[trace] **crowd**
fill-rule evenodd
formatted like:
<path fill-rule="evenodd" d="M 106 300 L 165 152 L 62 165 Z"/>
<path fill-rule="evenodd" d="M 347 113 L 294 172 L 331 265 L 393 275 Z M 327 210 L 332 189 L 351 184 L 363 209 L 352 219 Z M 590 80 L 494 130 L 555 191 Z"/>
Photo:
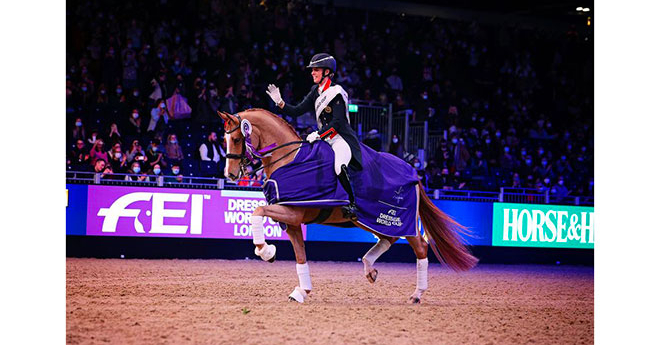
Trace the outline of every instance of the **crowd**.
<path fill-rule="evenodd" d="M 254 106 L 278 112 L 265 93 L 267 83 L 277 84 L 287 102 L 299 102 L 312 85 L 305 65 L 314 52 L 330 51 L 339 61 L 335 81 L 345 87 L 351 99 L 382 104 L 392 103 L 394 112 L 412 111 L 414 122 L 428 121 L 431 133 L 448 133 L 434 150 L 436 154 L 421 161 L 403 150 L 402 138 L 378 138 L 372 133 L 364 138 L 411 162 L 429 189 L 496 189 L 501 186 L 550 189 L 559 194 L 590 195 L 593 191 L 593 46 L 589 36 L 581 36 L 574 30 L 561 34 L 530 29 L 408 16 L 316 5 L 308 1 L 151 1 L 110 4 L 100 1 L 71 1 L 67 3 L 67 72 L 66 76 L 68 169 L 98 171 L 110 177 L 119 172 L 142 174 L 141 178 L 163 174 L 170 178 L 194 175 L 222 177 L 225 151 L 220 120 L 215 110 L 234 113 Z M 289 118 L 303 136 L 312 129 L 306 124 Z"/>

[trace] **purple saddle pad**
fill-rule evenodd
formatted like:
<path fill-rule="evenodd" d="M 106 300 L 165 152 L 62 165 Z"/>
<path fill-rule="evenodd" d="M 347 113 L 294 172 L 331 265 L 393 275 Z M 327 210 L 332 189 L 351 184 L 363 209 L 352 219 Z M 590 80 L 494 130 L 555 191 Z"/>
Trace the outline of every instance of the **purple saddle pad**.
<path fill-rule="evenodd" d="M 349 176 L 356 198 L 358 222 L 376 232 L 389 236 L 416 236 L 417 201 L 416 186 L 418 182 L 417 174 L 413 167 L 397 157 L 387 153 L 375 151 L 364 144 L 360 144 L 361 148 L 363 169 L 359 171 L 349 170 Z M 317 208 L 337 207 L 348 204 L 348 195 L 339 182 L 334 171 L 334 153 L 330 145 L 323 141 L 317 141 L 312 144 L 303 144 L 292 162 L 276 170 L 264 184 L 263 188 L 267 203 L 273 204 Z"/>

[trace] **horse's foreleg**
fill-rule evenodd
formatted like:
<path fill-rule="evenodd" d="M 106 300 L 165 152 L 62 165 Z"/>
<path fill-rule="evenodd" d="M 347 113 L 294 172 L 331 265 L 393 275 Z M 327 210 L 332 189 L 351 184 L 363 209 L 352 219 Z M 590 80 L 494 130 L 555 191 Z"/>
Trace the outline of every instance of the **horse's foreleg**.
<path fill-rule="evenodd" d="M 415 291 L 408 301 L 411 303 L 420 303 L 422 294 L 428 289 L 428 259 L 427 255 L 428 249 L 428 245 L 418 232 L 417 237 L 406 237 L 407 240 L 413 249 L 417 258 L 417 262 L 416 266 L 417 270 L 417 283 Z"/>
<path fill-rule="evenodd" d="M 291 224 L 287 224 L 287 233 L 293 247 L 296 258 L 296 269 L 299 281 L 299 284 L 288 297 L 290 301 L 296 301 L 300 303 L 303 303 L 308 294 L 311 292 L 312 288 L 310 273 L 308 264 L 306 260 L 306 256 L 303 236 L 300 224 L 293 225 Z"/>
<path fill-rule="evenodd" d="M 274 245 L 268 245 L 265 240 L 263 228 L 264 217 L 269 217 L 274 220 L 288 224 L 301 224 L 304 213 L 304 210 L 292 207 L 277 205 L 269 205 L 265 206 L 260 206 L 256 208 L 251 217 L 251 229 L 253 237 L 253 242 L 256 246 L 255 250 L 255 254 L 260 257 L 265 261 L 273 262 L 275 258 L 276 248 Z"/>

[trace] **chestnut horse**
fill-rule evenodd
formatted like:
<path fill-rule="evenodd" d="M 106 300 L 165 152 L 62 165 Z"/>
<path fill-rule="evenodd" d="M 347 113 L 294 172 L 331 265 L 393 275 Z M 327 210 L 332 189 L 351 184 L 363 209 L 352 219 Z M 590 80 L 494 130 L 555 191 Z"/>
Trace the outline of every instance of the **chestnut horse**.
<path fill-rule="evenodd" d="M 225 137 L 227 148 L 227 158 L 224 175 L 234 182 L 242 176 L 253 152 L 276 146 L 268 155 L 261 157 L 265 175 L 270 177 L 274 171 L 292 161 L 296 152 L 301 146 L 306 144 L 286 121 L 269 111 L 261 109 L 249 109 L 236 115 L 218 112 L 224 121 Z M 420 303 L 423 292 L 428 288 L 427 279 L 427 270 L 428 266 L 427 251 L 429 243 L 439 261 L 456 271 L 465 271 L 475 266 L 478 260 L 469 251 L 461 241 L 459 234 L 468 234 L 467 229 L 452 219 L 433 204 L 424 191 L 422 186 L 419 182 L 416 187 L 417 197 L 417 215 L 423 226 L 424 236 L 419 229 L 419 221 L 416 221 L 416 236 L 406 237 L 417 258 L 417 286 L 415 292 L 408 298 L 409 303 Z M 256 254 L 266 261 L 274 262 L 276 249 L 274 245 L 266 243 L 263 234 L 263 217 L 269 217 L 276 221 L 286 224 L 286 232 L 293 246 L 296 259 L 299 284 L 289 296 L 289 300 L 303 303 L 312 289 L 302 233 L 301 224 L 311 222 L 317 218 L 322 209 L 272 204 L 258 207 L 252 214 L 251 225 Z M 352 222 L 356 226 L 374 234 L 380 239 L 362 258 L 366 278 L 373 284 L 376 280 L 378 272 L 373 266 L 377 258 L 385 252 L 399 238 L 386 236 L 372 231 L 356 222 Z M 343 223 L 352 221 L 343 217 L 340 207 L 334 207 L 323 224 Z M 246 146 L 244 125 L 249 127 L 249 140 Z"/>

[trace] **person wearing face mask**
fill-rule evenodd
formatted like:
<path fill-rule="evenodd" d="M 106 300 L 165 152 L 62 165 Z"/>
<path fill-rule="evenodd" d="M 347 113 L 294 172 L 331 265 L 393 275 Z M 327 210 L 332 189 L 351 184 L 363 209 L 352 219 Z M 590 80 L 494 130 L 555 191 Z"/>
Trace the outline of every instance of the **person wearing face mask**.
<path fill-rule="evenodd" d="M 183 175 L 180 169 L 180 165 L 176 164 L 172 164 L 170 170 L 166 173 L 165 182 L 174 183 L 183 183 Z"/>
<path fill-rule="evenodd" d="M 67 165 L 71 166 L 72 170 L 81 171 L 86 171 L 89 166 L 89 152 L 85 146 L 85 141 L 78 139 L 73 149 L 69 153 L 67 160 Z"/>
<path fill-rule="evenodd" d="M 166 103 L 164 99 L 159 99 L 156 103 L 154 108 L 152 108 L 151 113 L 151 118 L 146 132 L 155 132 L 160 133 L 168 123 L 170 116 L 170 114 L 167 108 Z"/>
<path fill-rule="evenodd" d="M 125 168 L 127 164 L 127 158 L 122 152 L 120 143 L 117 143 L 112 146 L 112 149 L 108 153 L 108 163 L 112 167 L 114 172 L 122 172 Z"/>
<path fill-rule="evenodd" d="M 138 109 L 134 108 L 132 110 L 128 119 L 128 132 L 129 136 L 139 137 L 142 133 L 142 127 L 143 125 L 142 118 Z"/>
<path fill-rule="evenodd" d="M 546 159 L 548 158 L 542 158 L 540 162 L 540 166 L 535 167 L 535 174 L 536 176 L 540 176 L 542 178 L 554 178 L 555 175 L 553 169 L 552 164 Z"/>
<path fill-rule="evenodd" d="M 82 118 L 76 118 L 74 125 L 74 127 L 72 132 L 72 136 L 71 141 L 75 142 L 79 140 L 85 140 L 86 137 L 85 128 L 82 122 Z"/>
<path fill-rule="evenodd" d="M 472 178 L 479 177 L 482 179 L 487 176 L 489 171 L 487 162 L 483 155 L 483 152 L 481 148 L 477 148 L 475 151 L 475 155 L 471 158 L 470 165 L 470 169 L 472 173 Z"/>
<path fill-rule="evenodd" d="M 130 164 L 132 164 L 134 160 L 140 162 L 138 163 L 143 163 L 146 159 L 146 154 L 142 149 L 142 148 L 138 140 L 133 140 L 133 141 L 130 148 L 126 151 L 125 156 L 126 154 L 127 162 Z M 144 157 L 145 159 L 141 159 L 139 158 Z"/>
<path fill-rule="evenodd" d="M 155 164 L 151 167 L 153 168 L 146 174 L 151 175 L 160 176 L 164 176 L 164 174 L 161 168 L 161 165 L 159 164 Z"/>
<path fill-rule="evenodd" d="M 164 157 L 163 150 L 160 146 L 160 139 L 153 139 L 150 144 L 149 148 L 147 150 L 147 158 L 149 166 L 153 168 L 156 165 L 162 166 L 166 166 Z"/>
<path fill-rule="evenodd" d="M 401 158 L 404 156 L 403 145 L 397 135 L 393 135 L 390 146 L 388 151 L 389 153 L 398 157 Z"/>
<path fill-rule="evenodd" d="M 358 138 L 355 132 L 351 127 L 348 112 L 348 93 L 340 86 L 332 81 L 337 70 L 336 61 L 334 57 L 326 53 L 321 53 L 313 56 L 307 68 L 311 70 L 311 74 L 314 84 L 309 92 L 300 104 L 293 106 L 284 102 L 277 87 L 271 84 L 266 92 L 286 116 L 297 117 L 309 111 L 315 112 L 318 130 L 307 136 L 306 140 L 313 144 L 316 140 L 326 140 L 335 152 L 334 163 L 335 172 L 342 186 L 349 196 L 349 205 L 342 207 L 343 217 L 356 220 L 356 207 L 354 194 L 349 178 L 348 168 L 361 171 L 362 167 L 361 151 Z"/>
<path fill-rule="evenodd" d="M 184 157 L 182 151 L 181 147 L 178 142 L 176 134 L 169 134 L 167 142 L 165 146 L 165 150 L 167 161 L 171 163 L 171 164 L 175 164 L 180 165 Z"/>
<path fill-rule="evenodd" d="M 118 127 L 116 123 L 111 123 L 110 128 L 107 138 L 109 145 L 113 146 L 118 143 L 121 143 L 121 135 L 119 132 Z"/>
<path fill-rule="evenodd" d="M 555 185 L 552 186 L 551 192 L 558 203 L 562 201 L 568 196 L 570 192 L 565 184 L 564 178 L 563 176 L 559 176 L 557 181 Z"/>
<path fill-rule="evenodd" d="M 139 162 L 133 162 L 131 165 L 130 169 L 125 173 L 130 174 L 138 175 L 136 176 L 125 175 L 125 181 L 149 182 L 150 180 L 146 173 L 143 171 Z"/>
<path fill-rule="evenodd" d="M 428 92 L 425 90 L 420 93 L 418 98 L 415 103 L 415 108 L 413 114 L 413 121 L 418 122 L 422 122 L 429 119 L 429 109 L 431 106 L 429 99 Z"/>
<path fill-rule="evenodd" d="M 467 168 L 470 158 L 470 154 L 464 141 L 465 140 L 461 137 L 456 136 L 452 138 L 452 146 L 453 144 L 452 150 L 453 164 L 454 170 L 461 172 Z"/>

